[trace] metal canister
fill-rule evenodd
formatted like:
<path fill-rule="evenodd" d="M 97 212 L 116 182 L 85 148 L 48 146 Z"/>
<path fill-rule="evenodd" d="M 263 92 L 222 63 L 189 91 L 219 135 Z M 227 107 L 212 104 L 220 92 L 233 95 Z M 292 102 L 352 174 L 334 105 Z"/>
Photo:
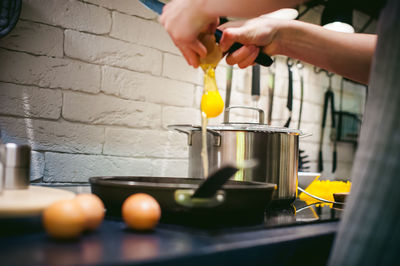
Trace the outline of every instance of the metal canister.
<path fill-rule="evenodd" d="M 1 166 L 0 177 L 1 181 L 2 189 L 25 189 L 29 187 L 30 179 L 30 169 L 31 149 L 29 145 L 21 145 L 13 143 L 6 143 L 4 144 L 0 143 L 0 160 Z"/>

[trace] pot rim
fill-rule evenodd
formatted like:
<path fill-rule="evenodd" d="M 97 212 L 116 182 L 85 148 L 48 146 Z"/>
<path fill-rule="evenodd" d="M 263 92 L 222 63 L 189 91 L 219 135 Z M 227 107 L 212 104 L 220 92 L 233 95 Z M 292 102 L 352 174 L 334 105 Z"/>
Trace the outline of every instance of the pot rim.
<path fill-rule="evenodd" d="M 297 129 L 282 127 L 272 126 L 264 124 L 252 123 L 226 123 L 228 124 L 216 125 L 211 125 L 207 126 L 207 129 L 217 131 L 245 131 L 254 132 L 277 133 L 284 133 L 293 135 L 306 136 L 310 135 L 302 131 Z M 186 131 L 197 131 L 201 130 L 201 126 L 197 125 L 189 124 L 174 124 L 166 126 L 169 129 L 178 129 Z"/>

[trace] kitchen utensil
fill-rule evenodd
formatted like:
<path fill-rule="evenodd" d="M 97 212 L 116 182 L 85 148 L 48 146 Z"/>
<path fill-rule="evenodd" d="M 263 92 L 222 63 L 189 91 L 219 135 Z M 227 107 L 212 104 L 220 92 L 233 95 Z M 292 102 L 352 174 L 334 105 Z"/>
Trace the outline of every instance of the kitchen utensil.
<path fill-rule="evenodd" d="M 331 106 L 331 138 L 334 142 L 334 146 L 332 168 L 332 172 L 333 174 L 336 170 L 337 162 L 337 149 L 336 134 L 335 117 L 334 94 L 334 93 L 331 86 L 331 79 L 334 74 L 332 73 L 328 73 L 329 83 L 327 91 L 325 92 L 323 113 L 321 130 L 320 141 L 318 161 L 318 171 L 321 172 L 323 171 L 323 154 L 322 150 L 323 144 L 323 140 L 326 122 L 326 118 L 328 110 L 329 102 Z"/>
<path fill-rule="evenodd" d="M 225 104 L 225 109 L 229 107 L 230 105 L 231 90 L 232 84 L 233 68 L 234 67 L 229 65 L 227 68 L 226 86 Z M 227 113 L 224 112 L 224 123 L 228 122 Z"/>
<path fill-rule="evenodd" d="M 301 124 L 302 112 L 303 108 L 304 92 L 304 86 L 303 71 L 304 65 L 299 61 L 297 61 L 296 67 L 297 67 L 300 79 L 300 101 L 299 114 L 297 128 L 300 129 Z"/>
<path fill-rule="evenodd" d="M 260 65 L 256 64 L 252 66 L 252 81 L 251 92 L 252 100 L 257 103 L 260 97 Z"/>
<path fill-rule="evenodd" d="M 122 204 L 127 197 L 135 193 L 146 193 L 154 197 L 160 205 L 162 212 L 161 221 L 167 223 L 173 223 L 204 227 L 219 225 L 238 225 L 258 223 L 262 222 L 265 209 L 271 199 L 276 186 L 274 184 L 270 184 L 251 182 L 241 182 L 228 180 L 214 196 L 209 198 L 197 198 L 192 196 L 205 179 L 192 178 L 148 177 L 93 177 L 89 179 L 93 193 L 99 196 L 105 204 L 107 216 L 118 217 L 121 215 L 121 208 Z"/>
<path fill-rule="evenodd" d="M 291 122 L 293 106 L 293 74 L 292 67 L 294 63 L 292 59 L 288 57 L 287 59 L 288 75 L 288 92 L 287 105 L 286 105 L 289 111 L 289 115 L 288 119 L 285 124 L 284 127 L 289 127 Z"/>
<path fill-rule="evenodd" d="M 163 7 L 165 4 L 157 0 L 141 0 L 139 1 L 143 4 L 148 8 L 160 15 L 162 12 Z M 270 66 L 273 62 L 273 60 L 267 55 L 261 52 L 260 52 L 255 60 L 255 62 L 260 64 L 261 65 L 266 66 Z M 243 45 L 235 42 L 230 48 L 227 52 L 228 54 L 232 53 L 242 47 Z M 216 29 L 215 36 L 217 43 L 219 43 L 221 38 L 222 38 L 222 31 Z"/>
<path fill-rule="evenodd" d="M 300 129 L 301 123 L 303 105 L 304 95 L 304 86 L 303 71 L 304 65 L 299 61 L 297 61 L 296 67 L 298 68 L 298 72 L 300 77 L 300 101 L 299 114 L 297 126 L 297 129 Z M 307 165 L 310 163 L 310 161 L 306 159 L 310 156 L 306 155 L 304 150 L 299 150 L 299 171 L 305 171 L 309 169 L 311 167 Z"/>
<path fill-rule="evenodd" d="M 252 106 L 256 108 L 258 108 L 258 105 L 260 97 L 260 65 L 256 64 L 252 66 L 252 77 L 251 90 Z M 251 118 L 256 119 L 257 114 L 255 113 L 254 112 L 254 117 Z"/>
<path fill-rule="evenodd" d="M 336 138 L 337 136 L 337 141 L 349 142 L 352 143 L 357 144 L 358 135 L 361 127 L 361 116 L 355 113 L 348 112 L 343 110 L 343 98 L 344 82 L 345 78 L 342 78 L 341 82 L 340 97 L 339 111 L 336 112 L 337 118 L 338 118 L 337 133 Z"/>
<path fill-rule="evenodd" d="M 298 154 L 298 146 L 299 136 L 303 134 L 300 130 L 277 127 L 272 127 L 264 124 L 264 112 L 260 109 L 249 107 L 244 107 L 232 106 L 226 109 L 228 122 L 222 125 L 210 126 L 207 127 L 207 137 L 209 161 L 209 172 L 214 171 L 225 164 L 234 163 L 239 163 L 245 160 L 256 159 L 259 163 L 255 168 L 239 170 L 234 176 L 234 180 L 243 181 L 252 181 L 274 183 L 278 186 L 277 191 L 274 196 L 274 201 L 284 203 L 292 202 L 296 198 L 297 184 Z M 189 155 L 189 178 L 202 178 L 203 174 L 200 155 L 201 147 L 201 127 L 190 125 L 170 125 L 169 128 L 188 135 Z M 229 123 L 229 111 L 234 108 L 249 109 L 259 112 L 259 123 L 246 124 L 242 123 Z"/>
<path fill-rule="evenodd" d="M 237 168 L 230 166 L 225 166 L 215 172 L 205 179 L 203 183 L 198 187 L 192 196 L 192 198 L 209 198 L 215 196 L 217 190 L 221 188 L 238 170 Z"/>
<path fill-rule="evenodd" d="M 267 124 L 270 125 L 271 125 L 272 117 L 273 106 L 275 82 L 275 72 L 273 69 L 273 67 L 271 67 L 270 69 L 269 67 L 268 84 L 268 105 Z"/>

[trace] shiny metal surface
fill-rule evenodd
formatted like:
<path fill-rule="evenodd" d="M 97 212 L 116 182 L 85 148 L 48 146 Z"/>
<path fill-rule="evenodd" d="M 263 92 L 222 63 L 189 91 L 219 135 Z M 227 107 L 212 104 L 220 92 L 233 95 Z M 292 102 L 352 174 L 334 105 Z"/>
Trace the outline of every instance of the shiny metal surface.
<path fill-rule="evenodd" d="M 1 179 L 3 184 L 3 189 L 21 189 L 28 188 L 30 181 L 30 169 L 31 149 L 29 145 L 20 145 L 13 143 L 7 143 L 5 144 L 0 144 Z"/>
<path fill-rule="evenodd" d="M 263 110 L 258 108 L 245 106 L 232 106 L 225 108 L 224 115 L 224 122 L 225 124 L 229 124 L 230 122 L 229 117 L 230 119 L 230 110 L 233 109 L 244 109 L 257 111 L 259 115 L 259 121 L 258 123 L 262 125 L 263 124 L 265 119 L 264 120 L 265 115 Z"/>
<path fill-rule="evenodd" d="M 260 163 L 253 168 L 239 170 L 232 179 L 240 181 L 252 181 L 272 183 L 277 184 L 277 190 L 274 194 L 274 200 L 292 201 L 296 198 L 297 186 L 298 150 L 298 142 L 299 138 L 298 134 L 276 133 L 241 131 L 220 131 L 221 146 L 211 145 L 215 142 L 213 134 L 208 134 L 207 138 L 209 159 L 209 171 L 214 171 L 227 163 L 239 164 L 245 160 L 256 160 Z M 191 132 L 192 145 L 189 148 L 189 177 L 194 178 L 203 178 L 203 172 L 200 155 L 201 145 L 201 131 L 196 130 Z"/>
<path fill-rule="evenodd" d="M 277 184 L 277 189 L 274 194 L 273 198 L 276 203 L 280 201 L 284 204 L 294 201 L 297 195 L 299 146 L 299 137 L 305 134 L 299 130 L 279 127 L 274 127 L 264 124 L 264 112 L 260 108 L 237 106 L 227 107 L 225 111 L 227 119 L 223 125 L 211 126 L 207 126 L 207 143 L 209 172 L 212 172 L 227 164 L 237 165 L 242 163 L 246 160 L 254 160 L 258 162 L 258 165 L 252 168 L 242 169 L 236 173 L 233 179 L 240 181 L 253 181 Z M 200 126 L 184 125 L 170 125 L 169 128 L 188 135 L 189 153 L 189 172 L 188 174 L 190 178 L 204 178 L 201 155 L 202 141 L 202 134 Z M 258 112 L 259 116 L 259 122 L 251 124 L 247 123 L 231 123 L 229 120 L 229 113 L 231 109 L 250 109 Z"/>

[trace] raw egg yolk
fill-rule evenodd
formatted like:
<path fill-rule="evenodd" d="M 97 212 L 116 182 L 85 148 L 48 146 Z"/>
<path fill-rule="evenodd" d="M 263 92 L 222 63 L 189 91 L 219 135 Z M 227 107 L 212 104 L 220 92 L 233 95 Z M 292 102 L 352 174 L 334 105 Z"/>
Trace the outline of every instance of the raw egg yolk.
<path fill-rule="evenodd" d="M 204 112 L 208 118 L 211 118 L 216 117 L 222 113 L 224 107 L 224 103 L 222 98 L 219 92 L 217 91 L 207 91 L 202 95 L 201 104 L 201 108 L 202 112 Z"/>
<path fill-rule="evenodd" d="M 216 117 L 222 113 L 224 107 L 224 103 L 222 98 L 219 92 L 216 84 L 214 67 L 209 66 L 205 69 L 204 78 L 204 90 L 201 101 L 201 111 L 205 113 L 208 118 Z"/>
<path fill-rule="evenodd" d="M 161 209 L 157 201 L 151 196 L 147 194 L 143 193 L 137 193 L 128 197 L 124 202 L 122 206 L 122 215 L 123 219 L 127 226 L 133 229 L 140 230 L 150 230 L 154 228 L 157 224 L 161 216 Z"/>

